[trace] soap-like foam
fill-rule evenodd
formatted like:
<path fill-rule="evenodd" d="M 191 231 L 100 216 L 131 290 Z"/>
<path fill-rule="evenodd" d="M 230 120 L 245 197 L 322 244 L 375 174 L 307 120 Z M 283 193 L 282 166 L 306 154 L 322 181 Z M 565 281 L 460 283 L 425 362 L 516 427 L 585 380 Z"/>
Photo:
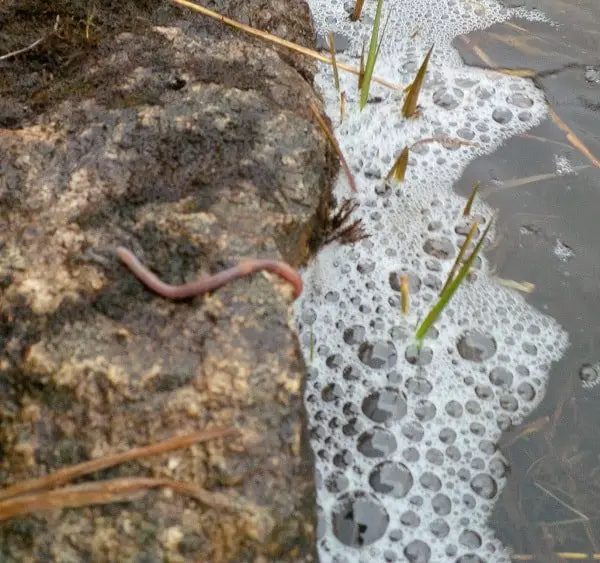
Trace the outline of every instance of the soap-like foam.
<path fill-rule="evenodd" d="M 503 486 L 507 466 L 495 446 L 502 430 L 520 422 L 543 398 L 551 364 L 562 356 L 568 344 L 567 335 L 555 321 L 530 307 L 518 292 L 501 286 L 488 275 L 488 262 L 483 255 L 418 349 L 414 331 L 435 302 L 474 216 L 481 217 L 480 236 L 493 212 L 477 198 L 468 219 L 462 216 L 465 203 L 451 188 L 471 160 L 497 149 L 505 140 L 540 123 L 545 114 L 544 97 L 529 81 L 463 65 L 450 43 L 455 36 L 519 15 L 542 20 L 542 15 L 511 11 L 491 1 L 429 0 L 384 1 L 384 16 L 389 22 L 374 73 L 397 85 L 410 83 L 432 42 L 435 48 L 419 101 L 421 114 L 412 120 L 401 117 L 402 94 L 372 83 L 369 104 L 360 112 L 355 75 L 340 73 L 341 89 L 346 92 L 347 109 L 342 122 L 331 68 L 323 64 L 316 78 L 339 143 L 355 175 L 359 193 L 351 193 L 346 177 L 340 174 L 335 191 L 337 197 L 355 197 L 360 205 L 353 218 L 361 218 L 370 238 L 349 246 L 331 245 L 320 252 L 304 274 L 305 292 L 296 305 L 296 318 L 309 375 L 305 399 L 318 475 L 319 553 L 322 561 L 502 562 L 510 558 L 485 522 Z M 360 22 L 348 20 L 354 3 L 337 0 L 309 0 L 318 32 L 343 34 L 350 44 L 337 59 L 357 67 L 363 42 L 368 43 L 376 2 L 367 2 Z M 412 146 L 404 183 L 387 183 L 386 176 L 404 146 Z M 405 316 L 401 310 L 399 275 L 409 276 L 410 310 Z"/>

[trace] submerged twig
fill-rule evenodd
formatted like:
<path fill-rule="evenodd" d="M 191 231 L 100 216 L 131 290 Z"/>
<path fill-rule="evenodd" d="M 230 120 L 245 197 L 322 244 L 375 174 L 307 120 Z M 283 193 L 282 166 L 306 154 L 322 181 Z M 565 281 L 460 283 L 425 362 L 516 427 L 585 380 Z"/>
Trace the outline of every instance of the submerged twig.
<path fill-rule="evenodd" d="M 535 289 L 535 284 L 525 281 L 520 282 L 513 280 L 494 277 L 494 279 L 501 285 L 510 289 L 514 289 L 521 292 L 531 294 Z"/>
<path fill-rule="evenodd" d="M 565 134 L 567 139 L 571 144 L 575 148 L 585 156 L 595 167 L 600 168 L 600 161 L 593 155 L 589 149 L 572 130 L 558 115 L 552 108 L 549 108 L 549 114 L 551 119 L 560 130 Z"/>
<path fill-rule="evenodd" d="M 420 139 L 414 143 L 410 147 L 411 149 L 417 146 L 422 144 L 433 143 L 438 143 L 445 147 L 450 149 L 455 148 L 462 146 L 479 146 L 478 143 L 457 138 L 448 136 L 436 136 L 432 137 L 428 137 Z"/>

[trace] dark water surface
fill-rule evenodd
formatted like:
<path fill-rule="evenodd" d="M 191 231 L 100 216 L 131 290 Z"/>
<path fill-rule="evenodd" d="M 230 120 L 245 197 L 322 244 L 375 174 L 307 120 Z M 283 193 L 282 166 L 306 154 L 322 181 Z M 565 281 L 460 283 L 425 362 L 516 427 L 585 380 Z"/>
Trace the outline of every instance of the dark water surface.
<path fill-rule="evenodd" d="M 456 189 L 467 196 L 476 180 L 481 182 L 480 195 L 499 212 L 498 239 L 493 250 L 488 254 L 499 278 L 535 283 L 535 290 L 526 297 L 534 306 L 556 318 L 569 333 L 571 345 L 565 357 L 554 367 L 545 401 L 523 425 L 510 431 L 503 440 L 502 449 L 512 466 L 508 481 L 491 521 L 501 540 L 512 549 L 514 561 L 600 561 L 600 2 L 596 0 L 506 0 L 507 5 L 539 8 L 559 25 L 512 21 L 456 39 L 455 44 L 467 64 L 491 68 L 518 69 L 542 88 L 555 115 L 524 136 L 511 139 L 498 152 L 475 161 L 465 172 Z M 581 380 L 598 381 L 597 387 L 585 388 Z M 574 172 L 565 173 L 564 162 L 569 163 Z"/>

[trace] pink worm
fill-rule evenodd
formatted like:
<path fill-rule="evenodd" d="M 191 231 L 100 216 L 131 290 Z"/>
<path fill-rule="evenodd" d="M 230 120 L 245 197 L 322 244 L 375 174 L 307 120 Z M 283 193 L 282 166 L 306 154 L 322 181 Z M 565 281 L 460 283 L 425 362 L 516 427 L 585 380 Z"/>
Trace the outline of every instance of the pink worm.
<path fill-rule="evenodd" d="M 295 299 L 301 294 L 303 287 L 302 280 L 298 272 L 286 263 L 269 259 L 251 259 L 243 261 L 237 265 L 213 275 L 204 277 L 196 281 L 180 285 L 171 285 L 165 283 L 140 262 L 132 252 L 123 247 L 118 247 L 116 253 L 122 261 L 143 284 L 156 293 L 171 300 L 180 300 L 201 295 L 221 287 L 230 282 L 263 270 L 269 271 L 278 275 L 293 286 Z"/>

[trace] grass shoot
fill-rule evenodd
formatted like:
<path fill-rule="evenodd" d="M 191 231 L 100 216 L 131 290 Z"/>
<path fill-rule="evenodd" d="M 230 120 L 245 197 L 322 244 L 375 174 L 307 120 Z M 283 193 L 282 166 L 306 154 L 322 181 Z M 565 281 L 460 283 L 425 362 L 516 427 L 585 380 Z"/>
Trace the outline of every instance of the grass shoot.
<path fill-rule="evenodd" d="M 445 283 L 440 293 L 443 293 L 454 277 L 454 276 L 462 261 L 467 249 L 468 249 L 479 225 L 479 221 L 477 218 L 471 226 L 469 231 L 461 247 L 453 265 L 448 275 Z"/>
<path fill-rule="evenodd" d="M 404 181 L 406 169 L 407 169 L 409 153 L 409 147 L 404 147 L 404 148 L 396 160 L 394 164 L 386 176 L 386 180 L 390 181 L 393 179 L 400 183 Z"/>
<path fill-rule="evenodd" d="M 402 108 L 402 114 L 404 118 L 414 117 L 417 112 L 418 99 L 427 70 L 428 63 L 434 47 L 432 46 L 425 57 L 424 61 L 418 71 L 416 76 L 409 89 Z"/>
<path fill-rule="evenodd" d="M 458 273 L 445 288 L 440 295 L 436 303 L 429 312 L 416 331 L 416 339 L 420 346 L 425 336 L 431 327 L 445 308 L 460 285 L 470 270 L 477 256 L 483 245 L 494 219 L 491 219 L 488 225 L 471 254 L 467 260 L 461 267 Z"/>
<path fill-rule="evenodd" d="M 480 182 L 476 182 L 473 187 L 469 198 L 467 202 L 463 211 L 463 216 L 467 216 L 470 215 L 473 202 L 478 191 L 480 186 Z"/>
<path fill-rule="evenodd" d="M 370 85 L 380 45 L 379 40 L 379 31 L 383 4 L 383 0 L 378 0 L 368 53 L 367 59 L 364 70 L 364 75 L 360 85 L 360 109 L 362 110 L 366 106 L 368 99 Z"/>

